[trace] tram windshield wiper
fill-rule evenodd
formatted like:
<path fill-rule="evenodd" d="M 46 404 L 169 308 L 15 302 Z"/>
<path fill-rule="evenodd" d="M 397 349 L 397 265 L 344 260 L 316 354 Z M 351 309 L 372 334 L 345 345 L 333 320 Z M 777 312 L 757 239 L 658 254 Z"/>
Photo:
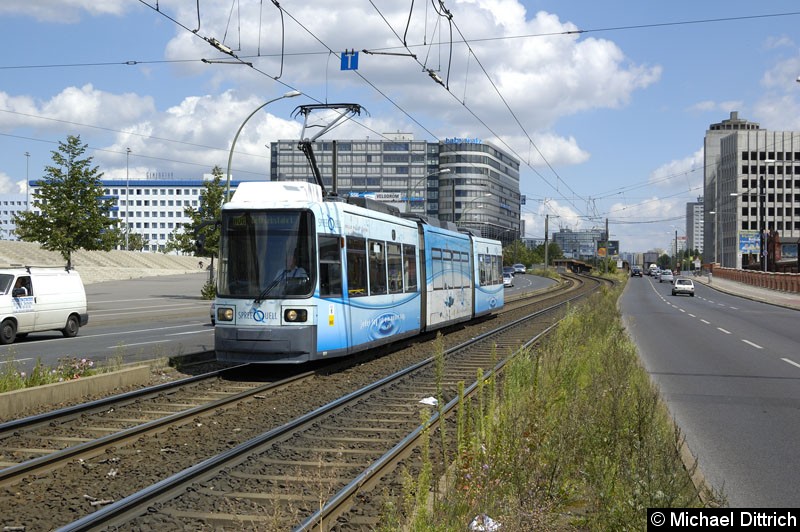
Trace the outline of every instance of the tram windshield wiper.
<path fill-rule="evenodd" d="M 275 279 L 261 291 L 259 295 L 254 301 L 254 303 L 259 303 L 263 301 L 272 289 L 276 287 L 282 280 L 282 276 Z"/>

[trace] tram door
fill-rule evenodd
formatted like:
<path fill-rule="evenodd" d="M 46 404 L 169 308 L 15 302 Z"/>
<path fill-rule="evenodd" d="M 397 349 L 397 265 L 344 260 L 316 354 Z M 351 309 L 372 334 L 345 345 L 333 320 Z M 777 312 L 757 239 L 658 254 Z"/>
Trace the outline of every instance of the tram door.
<path fill-rule="evenodd" d="M 344 251 L 342 244 L 342 237 L 335 235 L 319 235 L 319 291 L 321 299 L 319 304 L 317 320 L 318 326 L 318 356 L 324 356 L 333 352 L 341 354 L 341 350 L 346 350 L 350 344 L 349 326 L 350 316 L 344 303 L 343 292 L 343 280 L 342 255 Z"/>

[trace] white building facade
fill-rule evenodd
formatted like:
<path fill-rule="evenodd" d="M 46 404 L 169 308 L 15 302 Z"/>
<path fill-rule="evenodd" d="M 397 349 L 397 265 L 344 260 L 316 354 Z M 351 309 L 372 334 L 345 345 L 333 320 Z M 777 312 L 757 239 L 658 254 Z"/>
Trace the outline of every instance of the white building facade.
<path fill-rule="evenodd" d="M 771 131 L 760 129 L 757 124 L 738 119 L 737 113 L 731 113 L 731 120 L 714 125 L 706 136 L 706 154 L 704 203 L 706 256 L 723 266 L 732 268 L 755 267 L 767 270 L 766 249 L 761 243 L 761 233 L 769 231 L 783 243 L 794 245 L 800 240 L 800 133 L 789 131 Z"/>
<path fill-rule="evenodd" d="M 13 218 L 15 214 L 26 211 L 28 207 L 28 198 L 26 194 L 15 193 L 13 194 L 3 194 L 0 198 L 0 240 L 18 240 L 15 229 L 16 227 Z"/>
<path fill-rule="evenodd" d="M 185 212 L 187 206 L 197 210 L 200 206 L 200 195 L 206 181 L 212 178 L 211 174 L 206 174 L 203 179 L 147 179 L 101 180 L 105 196 L 115 199 L 109 217 L 118 220 L 122 232 L 127 227 L 130 235 L 137 234 L 142 236 L 145 243 L 143 251 L 163 252 L 171 234 L 183 224 L 192 222 Z M 29 184 L 31 188 L 31 199 L 35 196 L 38 189 L 36 180 L 31 180 Z M 238 185 L 240 181 L 231 181 L 231 193 Z M 14 228 L 13 223 L 8 232 L 13 233 Z M 0 220 L 5 221 L 5 215 Z M 1 227 L 6 230 L 6 224 Z"/>

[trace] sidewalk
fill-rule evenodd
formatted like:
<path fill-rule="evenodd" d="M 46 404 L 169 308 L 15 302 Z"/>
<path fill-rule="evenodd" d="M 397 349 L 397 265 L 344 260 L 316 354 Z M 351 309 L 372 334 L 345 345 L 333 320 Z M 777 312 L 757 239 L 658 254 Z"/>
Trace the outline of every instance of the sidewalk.
<path fill-rule="evenodd" d="M 696 283 L 700 283 L 719 291 L 753 300 L 793 309 L 800 310 L 800 294 L 786 292 L 764 288 L 757 287 L 742 283 L 725 279 L 721 279 L 713 276 L 710 282 L 706 275 L 700 276 L 688 276 Z"/>

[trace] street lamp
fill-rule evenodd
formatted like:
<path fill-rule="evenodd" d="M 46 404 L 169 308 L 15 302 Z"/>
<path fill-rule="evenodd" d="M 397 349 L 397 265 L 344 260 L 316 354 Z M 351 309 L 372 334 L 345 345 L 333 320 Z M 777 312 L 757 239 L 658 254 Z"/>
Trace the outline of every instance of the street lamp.
<path fill-rule="evenodd" d="M 130 207 L 129 194 L 129 157 L 132 150 L 128 147 L 126 150 L 126 202 L 125 221 L 126 225 L 125 230 L 125 251 L 129 251 L 129 234 L 130 230 L 129 219 L 129 211 Z"/>
<path fill-rule="evenodd" d="M 452 205 L 451 206 L 452 220 L 454 224 L 458 225 L 456 213 L 456 180 L 455 176 L 450 178 L 451 186 Z M 472 186 L 479 186 L 485 188 L 489 188 L 490 185 L 486 183 L 480 183 L 476 184 L 472 184 Z M 441 198 L 440 200 L 440 207 L 441 205 Z M 468 203 L 474 200 L 470 200 Z M 462 216 L 464 211 L 462 210 Z"/>
<path fill-rule="evenodd" d="M 406 207 L 405 212 L 410 212 L 410 195 L 417 187 L 422 181 L 426 180 L 430 177 L 437 175 L 446 174 L 451 173 L 452 170 L 448 168 L 445 168 L 427 175 L 421 178 L 414 183 L 413 187 L 409 186 L 407 191 L 406 202 Z M 424 210 L 425 200 L 423 196 L 423 212 Z M 410 179 L 409 182 L 410 185 Z"/>
<path fill-rule="evenodd" d="M 24 154 L 26 157 L 26 211 L 30 211 L 30 195 L 29 188 L 30 190 L 29 177 L 29 163 L 30 153 L 26 151 Z"/>
<path fill-rule="evenodd" d="M 458 221 L 455 225 L 460 226 L 464 219 L 465 215 L 471 207 L 469 206 L 475 201 L 486 198 L 492 196 L 492 194 L 488 192 L 474 198 L 465 204 L 465 206 Z"/>
<path fill-rule="evenodd" d="M 230 175 L 232 158 L 236 142 L 244 126 L 255 113 L 270 104 L 281 99 L 295 97 L 302 94 L 300 91 L 294 90 L 288 92 L 277 98 L 268 101 L 258 107 L 252 112 L 247 117 L 242 123 L 236 133 L 231 146 L 229 155 L 227 168 L 226 191 L 225 201 L 228 202 L 230 199 Z"/>

